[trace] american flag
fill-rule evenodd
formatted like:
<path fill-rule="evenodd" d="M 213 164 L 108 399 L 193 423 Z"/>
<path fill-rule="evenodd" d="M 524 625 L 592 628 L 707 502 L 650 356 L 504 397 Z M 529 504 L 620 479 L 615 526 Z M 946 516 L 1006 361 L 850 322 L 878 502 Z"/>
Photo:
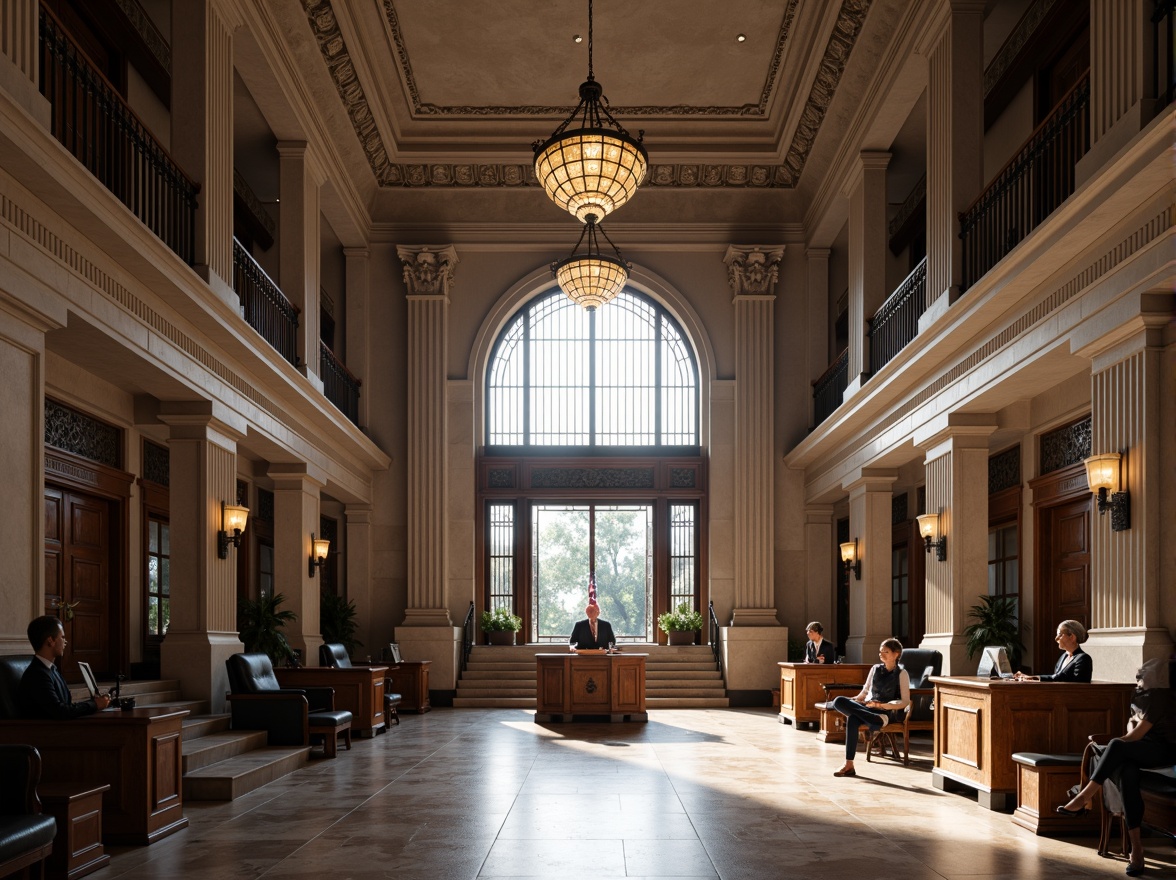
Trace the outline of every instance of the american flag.
<path fill-rule="evenodd" d="M 590 573 L 588 585 L 588 605 L 597 605 L 597 593 L 594 573 Z"/>

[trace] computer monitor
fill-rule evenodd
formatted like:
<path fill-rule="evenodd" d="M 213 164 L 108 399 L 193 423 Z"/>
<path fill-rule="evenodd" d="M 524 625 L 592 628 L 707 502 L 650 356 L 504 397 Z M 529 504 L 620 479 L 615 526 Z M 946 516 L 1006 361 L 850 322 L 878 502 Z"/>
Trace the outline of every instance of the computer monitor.
<path fill-rule="evenodd" d="M 1002 646 L 986 646 L 984 650 L 977 672 L 977 676 L 988 677 L 1012 678 L 1013 673 L 1006 649 Z"/>

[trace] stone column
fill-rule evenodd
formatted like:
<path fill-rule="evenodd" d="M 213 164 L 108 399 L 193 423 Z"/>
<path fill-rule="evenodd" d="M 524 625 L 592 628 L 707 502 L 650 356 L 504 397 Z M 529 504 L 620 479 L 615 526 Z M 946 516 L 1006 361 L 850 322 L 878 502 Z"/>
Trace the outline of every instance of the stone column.
<path fill-rule="evenodd" d="M 807 302 L 805 332 L 806 352 L 806 374 L 810 383 L 818 379 L 828 367 L 831 359 L 829 349 L 830 324 L 829 277 L 828 267 L 831 250 L 827 248 L 809 248 L 804 252 L 807 259 Z M 808 425 L 815 425 L 814 397 L 810 391 L 808 395 Z"/>
<path fill-rule="evenodd" d="M 233 55 L 233 31 L 241 22 L 232 4 L 221 0 L 187 0 L 172 4 L 172 32 L 184 38 L 172 40 L 172 155 L 185 171 L 200 187 L 196 217 L 195 270 L 208 282 L 214 293 L 235 309 L 240 305 L 233 287 L 233 106 L 234 84 Z"/>
<path fill-rule="evenodd" d="M 403 264 L 408 303 L 408 584 L 405 620 L 395 631 L 405 659 L 431 659 L 430 682 L 433 689 L 446 690 L 456 688 L 462 629 L 453 625 L 448 606 L 448 522 L 447 325 L 449 294 L 458 257 L 453 246 L 400 247 L 396 249 Z"/>
<path fill-rule="evenodd" d="M 835 527 L 833 520 L 833 506 L 810 504 L 804 509 L 804 541 L 805 563 L 804 573 L 805 609 L 805 623 L 812 620 L 820 620 L 832 636 L 836 572 L 834 566 Z M 845 652 L 845 646 L 838 646 L 840 654 Z"/>
<path fill-rule="evenodd" d="M 1176 552 L 1170 539 L 1171 511 L 1164 508 L 1162 499 L 1176 497 L 1176 475 L 1171 464 L 1176 445 L 1171 429 L 1176 401 L 1176 348 L 1164 342 L 1165 329 L 1175 314 L 1172 294 L 1157 292 L 1146 294 L 1138 328 L 1124 338 L 1115 334 L 1079 352 L 1092 358 L 1092 454 L 1120 452 L 1122 489 L 1129 493 L 1130 529 L 1112 531 L 1110 513 L 1092 517 L 1090 642 L 1085 646 L 1095 659 L 1097 679 L 1130 681 L 1144 660 L 1169 657 L 1173 646 L 1170 630 L 1176 625 L 1172 572 L 1176 572 Z"/>
<path fill-rule="evenodd" d="M 344 348 L 346 363 L 353 374 L 363 382 L 368 382 L 370 375 L 371 342 L 370 323 L 370 252 L 365 248 L 344 248 L 346 293 L 345 300 L 345 339 Z M 369 426 L 370 394 L 361 388 L 357 423 L 362 430 Z"/>
<path fill-rule="evenodd" d="M 843 190 L 850 203 L 848 224 L 849 250 L 849 292 L 848 296 L 849 330 L 848 382 L 844 397 L 848 399 L 860 389 L 863 382 L 869 376 L 870 354 L 868 343 L 868 322 L 885 301 L 889 292 L 886 288 L 887 238 L 887 205 L 886 170 L 892 154 L 886 152 L 866 151 L 859 154 L 857 167 Z"/>
<path fill-rule="evenodd" d="M 325 178 L 320 166 L 308 150 L 305 142 L 279 142 L 277 148 L 280 158 L 280 213 L 279 232 L 280 284 L 283 294 L 300 310 L 296 349 L 304 375 L 322 392 L 323 384 L 320 374 L 320 188 Z"/>
<path fill-rule="evenodd" d="M 850 621 L 848 642 L 842 649 L 849 662 L 875 662 L 878 644 L 891 635 L 891 604 L 892 488 L 897 476 L 896 471 L 883 469 L 862 469 L 842 485 L 849 493 L 850 523 L 850 540 L 857 540 L 857 556 L 861 561 L 861 578 L 849 572 L 850 598 Z M 846 577 L 843 569 L 839 576 Z"/>
<path fill-rule="evenodd" d="M 283 594 L 285 598 L 282 608 L 293 611 L 298 618 L 283 629 L 292 648 L 301 650 L 304 666 L 318 666 L 318 648 L 321 644 L 319 599 L 320 579 L 310 576 L 309 565 L 312 550 L 311 535 L 320 536 L 319 502 L 321 489 L 325 482 L 323 476 L 302 463 L 271 464 L 267 474 L 273 481 L 274 505 L 274 590 Z"/>
<path fill-rule="evenodd" d="M 0 11 L 0 90 L 6 91 L 12 99 L 32 115 L 43 126 L 48 128 L 50 124 L 50 102 L 39 93 L 39 0 L 2 0 Z"/>
<path fill-rule="evenodd" d="M 1091 148 L 1076 165 L 1076 185 L 1080 186 L 1136 135 L 1154 117 L 1158 101 L 1155 93 L 1154 58 L 1154 32 L 1150 19 L 1154 6 L 1152 0 L 1090 0 L 1090 124 Z"/>
<path fill-rule="evenodd" d="M 237 636 L 237 551 L 230 546 L 226 560 L 218 556 L 218 532 L 222 526 L 221 503 L 235 503 L 237 468 L 236 447 L 245 430 L 244 423 L 227 424 L 228 413 L 210 402 L 163 402 L 158 419 L 169 426 L 171 563 L 171 620 L 161 651 L 162 676 L 180 681 L 185 699 L 209 701 L 212 713 L 227 712 L 224 696 L 229 686 L 224 660 L 245 648 Z"/>
<path fill-rule="evenodd" d="M 988 441 L 997 426 L 992 415 L 955 413 L 915 437 L 915 445 L 925 450 L 926 486 L 926 513 L 939 513 L 939 535 L 946 536 L 946 561 L 939 561 L 934 550 L 926 555 L 925 634 L 919 647 L 938 650 L 943 654 L 943 674 L 974 674 L 978 660 L 967 656 L 963 631 L 967 627 L 967 610 L 988 593 Z"/>
<path fill-rule="evenodd" d="M 727 654 L 724 666 L 729 691 L 767 691 L 778 684 L 778 671 L 774 663 L 787 655 L 787 629 L 778 625 L 773 572 L 774 542 L 774 393 L 774 292 L 784 247 L 730 246 L 724 256 L 735 309 L 735 338 L 736 358 L 734 454 L 734 607 L 730 626 L 722 637 Z"/>
<path fill-rule="evenodd" d="M 381 649 L 389 639 L 390 630 L 379 631 L 373 622 L 375 601 L 372 589 L 372 504 L 347 504 L 344 509 L 346 540 L 345 573 L 346 597 L 355 604 L 357 620 L 361 627 L 367 627 L 359 633 L 367 652 L 378 662 Z"/>
<path fill-rule="evenodd" d="M 983 189 L 983 14 L 984 0 L 948 0 L 943 26 L 930 43 L 927 118 L 927 309 L 919 320 L 920 331 L 934 322 L 959 295 L 962 278 L 962 245 L 959 235 L 959 214 L 966 210 Z"/>

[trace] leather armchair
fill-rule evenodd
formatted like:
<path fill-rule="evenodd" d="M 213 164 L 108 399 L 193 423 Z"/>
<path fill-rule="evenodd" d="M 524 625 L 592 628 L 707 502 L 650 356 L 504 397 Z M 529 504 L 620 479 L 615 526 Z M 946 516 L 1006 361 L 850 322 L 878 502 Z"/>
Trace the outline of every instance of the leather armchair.
<path fill-rule="evenodd" d="M 942 653 L 936 650 L 922 649 L 904 649 L 899 663 L 907 670 L 910 679 L 911 697 L 911 710 L 908 717 L 912 725 L 911 729 L 932 729 L 933 717 L 932 703 L 934 690 L 930 677 L 941 675 L 942 663 Z"/>
<path fill-rule="evenodd" d="M 309 745 L 311 729 L 341 728 L 344 724 L 349 732 L 352 719 L 352 712 L 334 709 L 334 689 L 329 687 L 281 688 L 269 657 L 263 653 L 245 654 L 239 653 L 227 658 L 226 663 L 231 691 L 230 697 L 231 725 L 234 729 L 251 729 L 266 730 L 268 745 Z M 333 741 L 326 744 L 329 756 L 334 754 Z"/>
<path fill-rule="evenodd" d="M 32 745 L 0 745 L 0 877 L 25 870 L 49 857 L 56 833 L 55 817 L 43 815 L 36 792 L 41 773 L 41 760 L 39 752 Z"/>
<path fill-rule="evenodd" d="M 32 658 L 32 654 L 26 655 L 12 655 L 0 656 L 0 720 L 14 720 L 24 717 L 19 694 L 20 681 Z"/>
<path fill-rule="evenodd" d="M 339 668 L 352 668 L 352 663 L 344 645 L 339 643 L 325 643 L 319 646 L 320 665 L 324 667 Z"/>

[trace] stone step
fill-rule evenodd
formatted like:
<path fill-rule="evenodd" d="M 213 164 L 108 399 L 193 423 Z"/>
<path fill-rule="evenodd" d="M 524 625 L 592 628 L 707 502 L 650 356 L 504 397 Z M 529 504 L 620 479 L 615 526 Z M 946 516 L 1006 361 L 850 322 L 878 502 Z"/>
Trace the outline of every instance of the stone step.
<path fill-rule="evenodd" d="M 649 710 L 662 709 L 693 708 L 729 708 L 729 702 L 728 698 L 685 698 L 681 697 L 665 698 L 647 697 L 646 703 Z"/>
<path fill-rule="evenodd" d="M 663 679 L 687 677 L 694 679 L 721 679 L 721 673 L 712 666 L 696 669 L 692 668 L 685 670 L 673 668 L 669 669 L 664 668 L 655 668 L 647 666 L 646 675 L 647 680 L 654 679 Z"/>
<path fill-rule="evenodd" d="M 646 682 L 647 693 L 657 690 L 664 691 L 671 691 L 683 689 L 696 689 L 725 691 L 720 680 L 709 681 L 705 680 L 683 679 L 684 680 Z"/>
<path fill-rule="evenodd" d="M 469 697 L 455 696 L 453 702 L 454 708 L 511 708 L 536 709 L 536 701 L 535 697 L 527 698 L 518 697 L 510 698 L 480 697 Z"/>
<path fill-rule="evenodd" d="M 208 702 L 201 700 L 187 700 L 179 699 L 159 701 L 147 700 L 136 697 L 136 708 L 157 707 L 164 707 L 190 710 L 190 717 L 208 715 L 210 708 Z"/>
<path fill-rule="evenodd" d="M 185 743 L 210 734 L 223 732 L 229 730 L 231 716 L 228 714 L 206 715 L 190 715 L 182 721 L 183 738 Z"/>
<path fill-rule="evenodd" d="M 535 680 L 536 672 L 532 664 L 526 669 L 514 669 L 488 670 L 480 668 L 475 670 L 467 669 L 462 675 L 462 680 L 475 681 L 489 679 L 499 680 L 508 679 L 526 679 Z"/>
<path fill-rule="evenodd" d="M 209 733 L 189 740 L 185 728 L 185 736 L 181 748 L 183 773 L 187 774 L 265 746 L 267 739 L 267 731 L 228 731 Z"/>
<path fill-rule="evenodd" d="M 232 800 L 263 786 L 308 764 L 310 749 L 306 747 L 262 747 L 185 774 L 183 781 L 183 797 L 189 801 L 221 801 Z"/>
<path fill-rule="evenodd" d="M 511 698 L 534 698 L 536 694 L 536 687 L 507 688 L 499 687 L 475 688 L 460 687 L 454 697 L 462 697 L 477 698 L 489 696 Z"/>
<path fill-rule="evenodd" d="M 651 699 L 686 699 L 703 698 L 707 699 L 718 698 L 726 699 L 724 689 L 696 688 L 683 688 L 679 689 L 668 689 L 664 690 L 648 689 L 646 693 L 647 701 Z"/>

